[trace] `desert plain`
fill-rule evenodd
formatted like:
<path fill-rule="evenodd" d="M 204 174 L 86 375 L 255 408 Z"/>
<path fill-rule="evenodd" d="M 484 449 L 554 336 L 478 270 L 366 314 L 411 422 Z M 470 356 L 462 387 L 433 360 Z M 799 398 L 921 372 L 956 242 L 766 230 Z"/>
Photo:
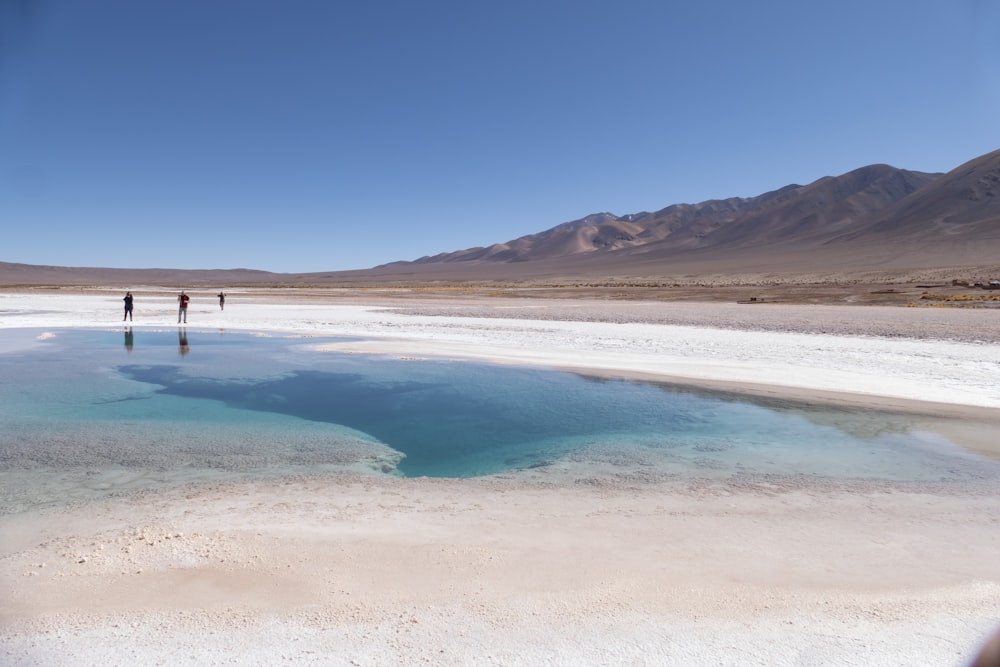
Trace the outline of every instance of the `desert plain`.
<path fill-rule="evenodd" d="M 961 485 L 823 479 L 742 477 L 704 479 L 646 474 L 641 464 L 594 468 L 568 460 L 548 466 L 471 479 L 405 478 L 358 470 L 267 479 L 211 482 L 19 511 L 0 516 L 0 662 L 14 665 L 209 664 L 439 665 L 859 665 L 966 665 L 1000 623 L 1000 492 L 995 478 Z M 988 301 L 969 303 L 924 295 L 969 294 L 944 283 L 933 288 L 912 284 L 824 288 L 740 287 L 650 291 L 639 286 L 501 289 L 354 288 L 229 288 L 225 311 L 213 297 L 220 287 L 192 288 L 189 329 L 261 332 L 273 336 L 339 335 L 345 341 L 316 347 L 410 359 L 450 358 L 555 368 L 600 376 L 652 380 L 803 406 L 828 403 L 893 413 L 917 428 L 942 434 L 990 466 L 1000 459 L 1000 311 Z M 122 287 L 21 287 L 0 291 L 1 354 L 18 354 L 17 332 L 120 327 Z M 176 328 L 176 288 L 133 285 L 136 330 Z"/>

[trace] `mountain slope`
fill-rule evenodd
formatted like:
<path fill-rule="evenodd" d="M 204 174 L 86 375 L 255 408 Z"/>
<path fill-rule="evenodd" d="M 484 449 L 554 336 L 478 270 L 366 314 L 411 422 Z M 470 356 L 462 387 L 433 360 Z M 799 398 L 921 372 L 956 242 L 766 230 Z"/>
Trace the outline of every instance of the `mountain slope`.
<path fill-rule="evenodd" d="M 886 165 L 872 165 L 835 177 L 826 177 L 806 186 L 792 185 L 752 198 L 732 198 L 692 204 L 675 204 L 654 213 L 646 212 L 617 217 L 605 212 L 559 225 L 548 230 L 485 248 L 476 248 L 422 258 L 414 264 L 431 264 L 461 262 L 542 262 L 584 254 L 624 254 L 628 255 L 669 254 L 699 249 L 732 249 L 772 244 L 817 245 L 838 235 L 858 230 L 870 216 L 905 198 L 933 181 L 939 175 L 896 169 Z"/>
<path fill-rule="evenodd" d="M 889 238 L 904 235 L 913 240 L 936 242 L 949 238 L 964 237 L 974 240 L 1000 239 L 1000 149 L 965 163 L 911 195 L 886 208 L 864 228 L 833 238 L 830 243 L 846 242 L 866 237 L 870 239 Z"/>

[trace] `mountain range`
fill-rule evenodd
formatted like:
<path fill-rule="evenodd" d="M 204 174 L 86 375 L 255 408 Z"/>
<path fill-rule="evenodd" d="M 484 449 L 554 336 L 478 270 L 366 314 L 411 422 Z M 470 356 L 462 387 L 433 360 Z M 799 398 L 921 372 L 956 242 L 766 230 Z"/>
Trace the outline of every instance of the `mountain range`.
<path fill-rule="evenodd" d="M 863 167 L 839 176 L 822 178 L 807 185 L 789 185 L 755 197 L 712 200 L 696 204 L 674 204 L 660 210 L 619 216 L 601 212 L 533 234 L 483 248 L 473 248 L 377 267 L 388 271 L 426 266 L 511 264 L 528 275 L 551 270 L 567 274 L 631 270 L 634 275 L 697 271 L 702 267 L 765 271 L 821 269 L 867 269 L 1000 264 L 1000 149 L 966 163 L 946 174 L 909 171 L 882 164 Z"/>
<path fill-rule="evenodd" d="M 887 271 L 939 267 L 994 267 L 1000 271 L 1000 154 L 999 150 L 980 156 L 944 174 L 909 171 L 883 164 L 869 165 L 838 176 L 825 177 L 807 185 L 789 185 L 755 197 L 712 200 L 694 204 L 675 203 L 657 211 L 625 214 L 597 213 L 505 242 L 382 265 L 368 270 L 298 274 L 279 274 L 249 270 L 173 271 L 162 269 L 93 269 L 0 263 L 0 284 L 64 284 L 96 282 L 90 275 L 99 270 L 102 279 L 124 283 L 249 284 L 309 284 L 429 280 L 524 280 L 563 277 L 698 275 L 731 272 Z"/>

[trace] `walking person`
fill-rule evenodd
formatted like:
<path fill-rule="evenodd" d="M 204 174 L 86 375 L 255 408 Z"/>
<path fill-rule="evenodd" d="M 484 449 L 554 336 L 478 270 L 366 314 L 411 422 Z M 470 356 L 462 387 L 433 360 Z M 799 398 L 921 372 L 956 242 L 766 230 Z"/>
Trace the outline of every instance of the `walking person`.
<path fill-rule="evenodd" d="M 224 308 L 225 300 L 226 296 L 224 292 L 220 291 L 221 292 L 217 295 L 219 299 L 220 310 L 224 310 Z"/>
<path fill-rule="evenodd" d="M 130 321 L 132 320 L 133 308 L 133 296 L 129 290 L 124 297 L 124 314 L 123 321 L 129 320 Z"/>
<path fill-rule="evenodd" d="M 179 308 L 178 315 L 178 324 L 183 320 L 186 325 L 187 312 L 189 297 L 183 290 L 178 297 Z"/>

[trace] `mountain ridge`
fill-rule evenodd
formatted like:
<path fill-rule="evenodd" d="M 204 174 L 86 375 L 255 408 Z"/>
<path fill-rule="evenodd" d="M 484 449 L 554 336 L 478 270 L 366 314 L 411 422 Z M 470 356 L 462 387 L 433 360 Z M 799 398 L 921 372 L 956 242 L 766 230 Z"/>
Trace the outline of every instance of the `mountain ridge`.
<path fill-rule="evenodd" d="M 619 216 L 605 212 L 560 224 L 547 230 L 483 248 L 472 248 L 420 258 L 409 263 L 420 264 L 484 261 L 499 262 L 539 261 L 584 253 L 615 251 L 633 247 L 642 255 L 655 247 L 665 253 L 710 247 L 726 248 L 738 245 L 799 241 L 815 238 L 821 243 L 836 232 L 851 232 L 850 227 L 923 187 L 941 175 L 897 169 L 888 165 L 869 165 L 836 177 L 824 177 L 805 186 L 793 184 L 753 197 L 709 200 L 695 204 L 673 204 L 653 213 L 643 212 Z M 393 262 L 397 266 L 408 262 Z"/>
<path fill-rule="evenodd" d="M 931 268 L 984 266 L 990 273 L 1000 273 L 1000 149 L 970 160 L 945 174 L 904 170 L 885 164 L 868 165 L 837 176 L 826 176 L 805 185 L 791 184 L 754 196 L 671 204 L 659 210 L 618 215 L 605 211 L 558 224 L 544 231 L 484 247 L 444 252 L 410 261 L 399 261 L 361 270 L 296 273 L 277 273 L 248 269 L 175 270 L 171 269 L 112 269 L 31 265 L 0 262 L 0 285 L 39 284 L 256 285 L 316 285 L 439 282 L 565 280 L 631 276 L 636 277 L 719 275 L 739 273 L 761 275 L 881 271 L 911 272 Z"/>

